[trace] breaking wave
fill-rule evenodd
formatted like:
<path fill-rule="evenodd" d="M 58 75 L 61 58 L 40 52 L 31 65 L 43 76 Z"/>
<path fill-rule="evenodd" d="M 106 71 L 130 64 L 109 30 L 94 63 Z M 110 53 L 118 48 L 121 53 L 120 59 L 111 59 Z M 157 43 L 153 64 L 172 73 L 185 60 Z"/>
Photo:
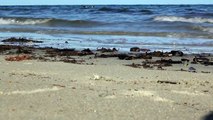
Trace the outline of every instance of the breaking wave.
<path fill-rule="evenodd" d="M 194 17 L 194 18 L 181 17 L 173 16 L 158 16 L 154 18 L 154 21 L 170 22 L 180 22 L 195 23 L 213 23 L 213 19 L 209 18 Z"/>
<path fill-rule="evenodd" d="M 102 23 L 94 21 L 78 20 L 71 20 L 57 19 L 41 18 L 0 18 L 0 25 L 38 25 L 38 24 L 46 26 L 90 26 L 99 25 Z"/>
<path fill-rule="evenodd" d="M 0 24 L 1 24 L 5 25 L 3 24 L 9 25 L 7 24 L 21 25 L 29 25 L 40 24 L 45 23 L 51 20 L 49 19 L 33 19 L 25 18 L 27 19 L 23 18 L 0 18 Z"/>

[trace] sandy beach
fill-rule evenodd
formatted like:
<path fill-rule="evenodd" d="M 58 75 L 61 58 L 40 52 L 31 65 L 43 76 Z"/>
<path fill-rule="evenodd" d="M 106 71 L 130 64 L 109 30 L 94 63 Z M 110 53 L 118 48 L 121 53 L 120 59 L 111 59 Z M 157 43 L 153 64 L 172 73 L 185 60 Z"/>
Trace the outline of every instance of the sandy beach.
<path fill-rule="evenodd" d="M 9 53 L 5 52 L 0 55 L 0 119 L 9 120 L 71 120 L 92 120 L 96 119 L 105 120 L 161 120 L 202 120 L 204 116 L 213 110 L 213 65 L 206 66 L 201 64 L 190 64 L 186 66 L 183 64 L 175 64 L 171 66 L 160 69 L 148 69 L 141 67 L 131 67 L 132 63 L 136 64 L 140 64 L 145 60 L 140 59 L 126 60 L 120 60 L 116 57 L 97 58 L 93 55 L 79 56 L 74 56 L 74 58 L 83 61 L 81 64 L 61 62 L 62 61 L 54 61 L 33 59 L 20 61 L 9 61 L 5 59 L 16 54 Z M 191 55 L 180 57 L 169 57 L 173 60 L 184 58 L 193 59 Z M 189 72 L 188 67 L 196 68 L 196 72 Z M 35 56 L 42 53 L 38 52 Z M 161 58 L 152 58 L 156 60 Z M 208 58 L 212 59 L 212 55 Z"/>

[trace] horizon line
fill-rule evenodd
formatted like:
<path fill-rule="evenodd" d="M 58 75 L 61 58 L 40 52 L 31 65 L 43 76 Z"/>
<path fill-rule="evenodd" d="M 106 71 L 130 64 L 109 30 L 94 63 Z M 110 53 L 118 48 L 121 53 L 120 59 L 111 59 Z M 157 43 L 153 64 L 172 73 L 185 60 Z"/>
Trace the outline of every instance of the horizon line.
<path fill-rule="evenodd" d="M 1 6 L 71 6 L 80 5 L 84 6 L 84 5 L 88 6 L 93 5 L 93 6 L 97 5 L 95 6 L 101 5 L 99 6 L 104 5 L 119 5 L 117 6 L 122 5 L 134 5 L 132 6 L 137 5 L 213 5 L 213 4 L 207 4 L 203 3 L 205 4 L 49 4 L 51 5 L 45 4 L 19 4 L 15 5 L 11 4 L 0 5 Z"/>

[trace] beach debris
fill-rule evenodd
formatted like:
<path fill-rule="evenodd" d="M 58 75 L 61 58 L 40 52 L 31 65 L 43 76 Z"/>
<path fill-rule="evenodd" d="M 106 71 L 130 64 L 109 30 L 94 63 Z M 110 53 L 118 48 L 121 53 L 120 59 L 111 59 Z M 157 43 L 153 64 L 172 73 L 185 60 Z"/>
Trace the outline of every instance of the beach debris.
<path fill-rule="evenodd" d="M 94 80 L 100 80 L 101 78 L 102 77 L 96 74 L 94 74 L 93 77 Z"/>
<path fill-rule="evenodd" d="M 82 50 L 79 55 L 82 55 L 80 54 L 85 55 L 92 55 L 94 53 L 88 48 L 83 50 Z"/>
<path fill-rule="evenodd" d="M 146 60 L 141 63 L 143 64 L 136 64 L 134 63 L 125 65 L 128 66 L 135 68 L 139 68 L 143 67 L 145 69 L 149 69 L 156 68 L 158 70 L 166 70 L 162 67 L 165 67 L 172 66 L 172 64 L 178 64 L 183 62 L 179 61 L 173 61 L 170 59 L 168 60 L 163 59 L 154 61 L 148 60 Z"/>
<path fill-rule="evenodd" d="M 7 45 L 0 45 L 0 52 L 4 52 L 10 50 L 19 48 L 17 47 L 19 46 Z"/>
<path fill-rule="evenodd" d="M 201 73 L 209 73 L 211 72 L 205 71 L 201 71 Z"/>
<path fill-rule="evenodd" d="M 154 67 L 149 64 L 145 62 L 142 64 L 142 65 L 144 69 L 148 69 L 146 68 L 152 69 Z"/>
<path fill-rule="evenodd" d="M 209 90 L 203 90 L 204 94 L 205 93 L 209 92 Z"/>
<path fill-rule="evenodd" d="M 108 52 L 115 52 L 119 51 L 115 48 L 109 49 L 111 48 L 107 48 L 101 47 L 103 48 L 97 48 L 96 52 L 97 51 L 99 51 L 103 53 Z"/>
<path fill-rule="evenodd" d="M 0 45 L 0 54 L 1 52 L 8 55 L 11 54 L 32 54 L 32 51 L 38 49 L 36 48 L 35 48 L 27 46 L 23 46 L 11 45 Z"/>
<path fill-rule="evenodd" d="M 89 49 L 85 49 L 81 51 L 77 51 L 73 48 L 69 49 L 62 49 L 52 48 L 48 48 L 50 49 L 46 49 L 46 54 L 48 54 L 54 56 L 82 56 L 95 54 Z"/>
<path fill-rule="evenodd" d="M 76 63 L 78 62 L 74 59 L 62 59 L 64 60 L 60 60 L 66 63 Z"/>
<path fill-rule="evenodd" d="M 152 56 L 150 55 L 145 54 L 141 54 L 137 57 L 139 58 L 146 59 L 152 59 Z"/>
<path fill-rule="evenodd" d="M 74 50 L 76 49 L 60 49 L 48 48 L 50 49 L 46 49 L 46 54 L 53 56 L 71 56 L 78 55 L 77 51 Z"/>
<path fill-rule="evenodd" d="M 52 85 L 58 87 L 63 87 L 61 88 L 67 87 L 65 85 L 55 84 Z"/>
<path fill-rule="evenodd" d="M 124 60 L 141 59 L 152 59 L 152 57 L 169 57 L 176 56 L 180 56 L 182 55 L 180 50 L 179 53 L 175 53 L 174 50 L 171 54 L 171 52 L 163 52 L 159 51 L 149 52 L 151 50 L 147 49 L 141 49 L 137 47 L 130 48 L 130 51 L 133 52 L 138 52 L 142 51 L 146 53 L 131 53 L 131 55 L 129 54 L 121 54 L 117 57 L 119 57 L 119 59 Z"/>
<path fill-rule="evenodd" d="M 191 60 L 184 58 L 182 58 L 181 61 L 184 62 L 189 62 Z"/>
<path fill-rule="evenodd" d="M 133 64 L 128 64 L 125 66 L 129 66 L 135 68 L 139 68 L 143 65 L 139 64 L 131 63 Z"/>
<path fill-rule="evenodd" d="M 66 63 L 72 63 L 77 64 L 81 64 L 86 61 L 84 60 L 80 60 L 79 58 L 79 60 L 72 58 L 69 59 L 67 58 L 59 60 L 62 61 Z"/>
<path fill-rule="evenodd" d="M 211 61 L 207 58 L 203 57 L 196 57 L 196 55 L 194 59 L 193 57 L 193 62 L 200 63 L 208 62 Z"/>
<path fill-rule="evenodd" d="M 174 64 L 182 64 L 182 61 L 174 61 L 171 59 L 165 60 L 167 59 L 162 59 L 160 60 L 156 60 L 157 63 L 161 63 Z"/>
<path fill-rule="evenodd" d="M 165 67 L 172 66 L 172 64 L 170 63 L 163 63 L 158 61 L 160 60 L 153 61 L 147 60 L 142 62 L 144 65 L 144 63 L 149 64 L 151 64 L 155 66 L 161 65 L 159 66 Z"/>
<path fill-rule="evenodd" d="M 138 47 L 132 47 L 131 49 L 130 47 L 130 52 L 140 52 L 140 48 Z"/>
<path fill-rule="evenodd" d="M 92 78 L 89 79 L 92 80 L 101 80 L 109 82 L 115 82 L 115 80 L 113 80 L 113 79 L 102 76 L 95 74 L 94 73 Z"/>
<path fill-rule="evenodd" d="M 189 67 L 188 70 L 188 72 L 196 72 L 196 69 L 193 67 Z"/>
<path fill-rule="evenodd" d="M 16 56 L 10 56 L 5 58 L 6 61 L 17 61 L 30 60 L 31 58 L 31 56 L 29 55 L 18 55 Z"/>
<path fill-rule="evenodd" d="M 181 84 L 179 82 L 169 81 L 164 81 L 158 80 L 157 83 L 163 84 L 161 83 L 168 84 Z"/>
<path fill-rule="evenodd" d="M 172 57 L 173 55 L 169 52 L 163 52 L 159 51 L 155 51 L 153 52 L 147 53 L 153 56 L 154 57 Z"/>
<path fill-rule="evenodd" d="M 103 79 L 103 77 L 99 75 L 95 74 L 94 74 L 92 79 L 95 80 L 99 80 Z"/>
<path fill-rule="evenodd" d="M 152 59 L 152 56 L 140 53 L 138 54 L 118 54 L 118 58 L 121 60 L 128 60 L 141 59 Z"/>
<path fill-rule="evenodd" d="M 196 57 L 192 59 L 194 60 L 190 63 L 195 64 L 199 63 L 206 66 L 211 65 L 213 65 L 213 64 L 212 60 L 211 62 L 209 58 L 199 56 L 199 57 L 194 56 Z"/>
<path fill-rule="evenodd" d="M 197 64 L 197 62 L 193 61 L 191 61 L 191 64 Z"/>
<path fill-rule="evenodd" d="M 157 70 L 166 70 L 161 66 L 163 65 L 157 65 L 156 68 L 157 66 Z"/>
<path fill-rule="evenodd" d="M 176 71 L 180 71 L 187 72 L 189 71 L 182 68 L 178 70 L 174 70 Z"/>
<path fill-rule="evenodd" d="M 22 43 L 43 43 L 43 41 L 37 41 L 24 38 L 18 38 L 13 37 L 9 38 L 1 41 L 3 42 L 7 42 L 14 43 L 12 42 L 17 43 L 15 42 Z"/>
<path fill-rule="evenodd" d="M 178 50 L 179 51 L 173 50 L 170 52 L 172 55 L 173 56 L 183 56 L 185 54 L 183 52 Z"/>
<path fill-rule="evenodd" d="M 29 49 L 25 47 L 18 47 L 18 50 L 15 52 L 18 54 L 32 54 L 32 50 Z"/>
<path fill-rule="evenodd" d="M 127 54 L 119 54 L 118 57 L 120 60 L 129 60 L 134 58 L 132 57 Z"/>
<path fill-rule="evenodd" d="M 141 59 L 152 59 L 152 55 L 144 53 L 130 54 L 131 53 L 127 54 L 123 53 L 124 54 L 118 54 L 114 57 L 118 57 L 118 59 L 123 60 L 128 60 Z"/>
<path fill-rule="evenodd" d="M 96 53 L 95 56 L 95 58 L 99 58 L 97 57 L 102 58 L 114 57 L 118 57 L 118 54 L 110 53 L 112 54 L 100 54 Z"/>
<path fill-rule="evenodd" d="M 151 52 L 147 54 L 150 55 L 154 57 L 166 57 L 179 56 L 183 56 L 183 52 L 181 51 L 175 51 L 167 52 L 157 51 L 153 51 L 155 52 Z M 147 53 L 147 52 L 146 51 L 146 53 Z"/>
<path fill-rule="evenodd" d="M 190 61 L 189 59 L 183 58 L 181 60 L 184 65 L 184 66 L 188 66 Z"/>
<path fill-rule="evenodd" d="M 213 62 L 203 62 L 203 63 L 205 66 L 212 65 L 213 65 Z"/>
<path fill-rule="evenodd" d="M 159 57 L 163 57 L 163 52 L 159 51 L 155 51 L 151 53 L 152 56 Z"/>

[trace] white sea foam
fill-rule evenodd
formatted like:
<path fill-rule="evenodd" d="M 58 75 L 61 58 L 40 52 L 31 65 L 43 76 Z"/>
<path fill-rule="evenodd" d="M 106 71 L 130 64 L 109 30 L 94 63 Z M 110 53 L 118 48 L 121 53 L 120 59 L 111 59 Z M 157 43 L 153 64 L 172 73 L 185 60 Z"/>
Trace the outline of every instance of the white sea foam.
<path fill-rule="evenodd" d="M 20 25 L 29 25 L 40 24 L 45 23 L 51 20 L 49 19 L 28 19 L 22 20 L 10 18 L 4 19 L 6 18 L 0 18 L 0 24 L 5 25 L 9 24 Z"/>
<path fill-rule="evenodd" d="M 196 23 L 213 23 L 213 19 L 209 18 L 194 17 L 194 18 L 179 17 L 175 16 L 157 16 L 159 17 L 155 17 L 154 20 L 157 21 L 173 22 L 181 22 Z"/>

